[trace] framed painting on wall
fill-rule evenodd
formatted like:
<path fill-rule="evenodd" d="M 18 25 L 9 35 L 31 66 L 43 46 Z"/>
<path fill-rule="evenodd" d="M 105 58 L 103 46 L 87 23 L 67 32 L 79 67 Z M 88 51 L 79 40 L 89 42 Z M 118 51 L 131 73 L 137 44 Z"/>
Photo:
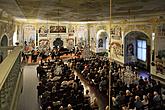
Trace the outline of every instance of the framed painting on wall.
<path fill-rule="evenodd" d="M 66 33 L 66 26 L 50 26 L 50 33 Z"/>
<path fill-rule="evenodd" d="M 49 29 L 44 26 L 40 26 L 38 32 L 40 34 L 44 34 L 48 33 L 48 31 Z"/>
<path fill-rule="evenodd" d="M 68 38 L 67 41 L 67 47 L 68 49 L 72 49 L 74 46 L 74 39 L 72 38 Z"/>
<path fill-rule="evenodd" d="M 50 43 L 48 39 L 43 39 L 39 40 L 39 49 L 42 50 L 48 50 L 50 46 Z"/>
<path fill-rule="evenodd" d="M 103 46 L 103 39 L 101 37 L 98 42 L 98 48 L 102 48 Z"/>
<path fill-rule="evenodd" d="M 74 27 L 72 26 L 71 25 L 68 29 L 68 33 L 74 33 L 75 31 L 74 32 Z"/>
<path fill-rule="evenodd" d="M 40 34 L 42 33 L 39 33 L 39 37 L 47 37 L 47 34 L 46 33 Z"/>

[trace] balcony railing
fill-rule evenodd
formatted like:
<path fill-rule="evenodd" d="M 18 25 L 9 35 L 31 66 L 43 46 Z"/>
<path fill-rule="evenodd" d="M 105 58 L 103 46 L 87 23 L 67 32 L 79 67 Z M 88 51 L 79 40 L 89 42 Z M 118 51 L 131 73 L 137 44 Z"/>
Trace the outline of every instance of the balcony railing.
<path fill-rule="evenodd" d="M 11 53 L 6 57 L 0 65 L 0 110 L 16 110 L 18 99 L 21 92 L 20 93 L 22 86 L 22 77 L 21 60 L 21 47 L 15 47 Z"/>

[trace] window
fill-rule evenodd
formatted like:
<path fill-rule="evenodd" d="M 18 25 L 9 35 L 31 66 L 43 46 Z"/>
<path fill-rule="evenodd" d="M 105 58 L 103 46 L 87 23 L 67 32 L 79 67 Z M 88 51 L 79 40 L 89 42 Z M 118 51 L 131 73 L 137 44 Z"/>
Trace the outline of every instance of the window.
<path fill-rule="evenodd" d="M 147 48 L 146 44 L 146 40 L 137 40 L 137 57 L 139 60 L 146 61 L 146 48 Z"/>

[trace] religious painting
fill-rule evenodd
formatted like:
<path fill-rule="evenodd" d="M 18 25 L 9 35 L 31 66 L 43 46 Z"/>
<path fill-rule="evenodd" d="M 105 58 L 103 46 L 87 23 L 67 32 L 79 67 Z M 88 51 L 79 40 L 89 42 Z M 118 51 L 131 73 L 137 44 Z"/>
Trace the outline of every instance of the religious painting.
<path fill-rule="evenodd" d="M 99 48 L 103 47 L 103 39 L 101 37 L 98 42 L 98 48 Z"/>
<path fill-rule="evenodd" d="M 116 55 L 114 56 L 117 57 L 124 55 L 123 54 L 123 47 L 120 43 L 116 42 L 112 42 L 110 47 L 112 50 L 112 54 Z"/>
<path fill-rule="evenodd" d="M 134 45 L 131 43 L 127 45 L 127 55 L 129 56 L 133 56 L 134 54 Z"/>
<path fill-rule="evenodd" d="M 42 50 L 49 50 L 50 46 L 50 43 L 48 39 L 43 39 L 39 40 L 39 49 Z"/>
<path fill-rule="evenodd" d="M 47 34 L 45 33 L 41 34 L 39 34 L 39 37 L 47 37 Z"/>
<path fill-rule="evenodd" d="M 165 75 L 165 42 L 164 44 L 165 40 L 165 24 L 160 24 L 162 25 L 158 26 L 158 30 L 156 31 L 158 31 L 158 35 L 156 41 L 155 39 L 156 43 L 155 50 L 156 58 L 156 62 L 155 60 L 156 64 L 156 73 L 159 73 Z"/>
<path fill-rule="evenodd" d="M 44 34 L 48 33 L 48 28 L 44 26 L 40 26 L 38 32 L 40 34 Z"/>
<path fill-rule="evenodd" d="M 66 33 L 66 26 L 50 26 L 50 33 Z"/>
<path fill-rule="evenodd" d="M 71 25 L 68 29 L 68 33 L 74 33 L 74 27 L 72 26 Z"/>
<path fill-rule="evenodd" d="M 48 31 L 49 29 L 46 27 L 42 25 L 43 26 L 40 26 L 38 31 L 39 35 L 39 37 L 47 37 Z"/>
<path fill-rule="evenodd" d="M 74 46 L 74 39 L 72 38 L 68 38 L 67 41 L 67 45 L 68 43 L 67 47 L 68 49 L 72 49 Z"/>
<path fill-rule="evenodd" d="M 155 72 L 160 73 L 165 75 L 164 73 L 165 69 L 165 50 L 160 50 L 159 49 L 158 54 L 156 57 L 156 69 L 157 71 Z"/>

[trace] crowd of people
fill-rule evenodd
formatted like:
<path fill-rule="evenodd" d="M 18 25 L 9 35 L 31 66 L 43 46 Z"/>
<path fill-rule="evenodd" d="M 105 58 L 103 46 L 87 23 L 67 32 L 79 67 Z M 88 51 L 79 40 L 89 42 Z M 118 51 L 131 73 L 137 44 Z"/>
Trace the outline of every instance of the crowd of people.
<path fill-rule="evenodd" d="M 111 97 L 110 101 L 112 110 L 165 110 L 165 91 L 163 91 L 160 82 L 155 80 L 150 76 L 144 78 L 144 77 L 138 75 L 139 70 L 133 65 L 123 65 L 119 64 L 114 61 L 110 62 L 107 58 L 102 57 L 82 58 L 78 58 L 70 59 L 66 65 L 59 57 L 51 57 L 53 61 L 49 60 L 43 64 L 42 59 L 40 64 L 37 68 L 37 73 L 40 81 L 38 86 L 37 86 L 40 103 L 43 110 L 65 110 L 63 109 L 72 110 L 97 110 L 99 109 L 96 99 L 91 104 L 89 92 L 88 90 L 84 92 L 84 88 L 79 78 L 74 76 L 73 70 L 77 70 L 78 73 L 82 75 L 85 80 L 91 85 L 98 89 L 101 94 L 108 96 L 110 95 Z M 109 79 L 111 77 L 111 90 L 109 93 Z M 105 109 L 108 110 L 108 108 Z M 109 102 L 104 102 L 107 103 Z"/>
<path fill-rule="evenodd" d="M 124 65 L 118 64 L 115 62 L 108 63 L 110 62 L 107 59 L 98 57 L 99 58 L 95 58 L 83 59 L 84 58 L 74 59 L 72 62 L 73 67 L 76 68 L 89 83 L 89 84 L 94 85 L 99 89 L 101 94 L 104 94 L 109 95 L 108 89 L 109 79 L 109 71 L 111 75 L 111 109 L 114 110 L 164 110 L 165 108 L 165 91 L 162 90 L 162 86 L 160 82 L 155 80 L 150 76 L 144 78 L 144 77 L 138 75 L 139 70 L 134 66 L 136 65 Z"/>
<path fill-rule="evenodd" d="M 164 110 L 165 99 L 164 94 L 165 96 L 165 92 L 162 89 L 162 87 L 160 81 L 158 81 L 154 80 L 151 76 L 146 77 L 138 76 L 138 70 L 134 67 L 132 65 L 130 66 L 126 66 L 122 67 L 113 62 L 111 66 L 111 70 L 112 78 L 111 77 L 112 82 L 111 97 L 112 97 L 111 101 L 112 109 L 115 110 L 157 110 Z M 121 76 L 125 74 L 131 75 L 134 77 L 130 77 L 130 81 L 126 82 Z M 130 74 L 127 73 L 130 72 Z"/>
<path fill-rule="evenodd" d="M 108 89 L 109 85 L 108 87 L 109 81 L 108 83 L 109 69 L 109 63 L 108 59 L 97 57 L 99 58 L 92 58 L 86 59 L 82 58 L 78 58 L 72 61 L 74 62 L 72 62 L 75 66 L 75 68 L 84 78 L 85 79 L 87 80 L 89 84 L 93 85 L 97 88 L 98 88 L 100 92 L 107 95 L 108 97 Z"/>
<path fill-rule="evenodd" d="M 97 110 L 99 109 L 97 103 L 96 99 L 92 102 L 91 103 L 89 92 L 89 90 L 84 91 L 84 87 L 81 82 L 77 75 L 76 77 L 72 69 L 64 62 L 60 59 L 55 59 L 53 60 L 48 60 L 47 62 L 41 61 L 38 67 L 37 68 L 37 75 L 39 78 L 39 83 L 37 87 L 38 93 L 38 99 L 40 103 L 40 106 L 42 110 Z"/>

